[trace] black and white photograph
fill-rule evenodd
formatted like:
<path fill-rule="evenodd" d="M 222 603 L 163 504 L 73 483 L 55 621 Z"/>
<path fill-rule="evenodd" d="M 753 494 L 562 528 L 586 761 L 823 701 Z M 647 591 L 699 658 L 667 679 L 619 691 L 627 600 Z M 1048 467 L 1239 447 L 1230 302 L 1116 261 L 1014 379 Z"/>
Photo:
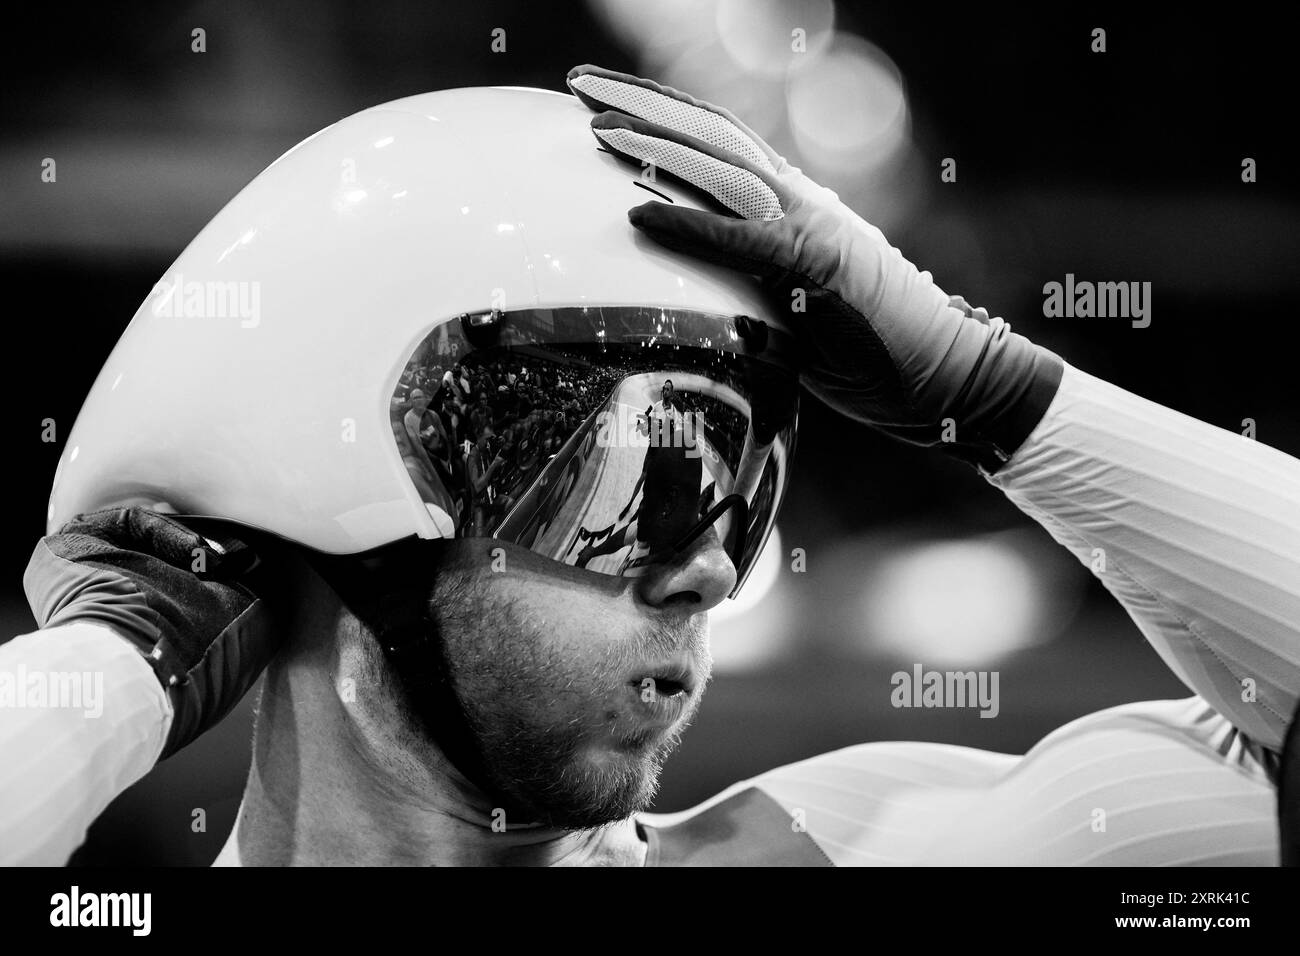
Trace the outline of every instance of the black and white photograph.
<path fill-rule="evenodd" d="M 822 875 L 811 885 L 933 920 L 950 892 L 1009 925 L 1019 891 L 1054 896 L 1058 931 L 1172 939 L 1194 932 L 1236 946 L 1286 921 L 1274 869 L 1300 865 L 1300 449 L 1295 289 L 1300 250 L 1290 26 L 1270 12 L 871 3 L 846 0 L 646 0 L 226 3 L 181 1 L 15 11 L 4 41 L 0 147 L 0 263 L 7 300 L 4 394 L 8 524 L 0 561 L 0 878 L 25 894 L 0 905 L 4 927 L 184 940 L 187 901 L 390 883 L 389 868 L 893 868 L 899 877 Z M 339 884 L 295 876 L 200 876 L 211 868 L 352 868 Z M 777 899 L 801 885 L 750 874 L 727 906 L 753 906 L 749 879 Z M 672 912 L 727 892 L 674 878 Z"/>

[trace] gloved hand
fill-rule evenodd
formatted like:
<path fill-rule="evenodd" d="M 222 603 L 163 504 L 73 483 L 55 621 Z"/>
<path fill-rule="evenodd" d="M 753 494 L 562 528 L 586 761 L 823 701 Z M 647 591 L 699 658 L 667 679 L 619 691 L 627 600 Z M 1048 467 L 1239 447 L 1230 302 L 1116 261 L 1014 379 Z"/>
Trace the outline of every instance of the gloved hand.
<path fill-rule="evenodd" d="M 24 591 L 41 628 L 84 620 L 104 624 L 135 645 L 153 668 L 173 706 L 174 716 L 161 757 L 170 756 L 215 724 L 243 697 L 275 652 L 286 629 L 261 598 L 282 593 L 284 583 L 278 562 L 264 559 L 246 540 L 249 535 L 229 524 L 202 519 L 183 519 L 138 508 L 115 508 L 77 516 L 58 533 L 44 537 L 37 546 L 24 575 Z"/>
<path fill-rule="evenodd" d="M 803 385 L 834 409 L 913 443 L 937 446 L 992 473 L 1007 461 L 1042 417 L 1059 386 L 1063 365 L 1058 356 L 1011 332 L 1007 323 L 950 304 L 950 298 L 888 242 L 882 233 L 786 161 L 727 111 L 649 81 L 587 65 L 569 71 L 568 86 L 588 106 L 599 113 L 590 124 L 600 144 L 613 154 L 680 179 L 710 196 L 725 212 L 701 211 L 653 201 L 630 210 L 632 224 L 666 247 L 763 278 L 804 343 Z M 791 310 L 801 289 L 806 311 Z"/>

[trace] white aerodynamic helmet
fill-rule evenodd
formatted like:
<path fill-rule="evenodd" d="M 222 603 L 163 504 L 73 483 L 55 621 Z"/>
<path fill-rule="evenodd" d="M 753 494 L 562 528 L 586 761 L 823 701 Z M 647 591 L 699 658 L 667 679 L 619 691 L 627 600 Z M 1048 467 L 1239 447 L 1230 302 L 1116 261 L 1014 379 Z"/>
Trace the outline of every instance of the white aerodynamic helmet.
<path fill-rule="evenodd" d="M 628 224 L 627 209 L 652 198 L 698 207 L 705 202 L 671 181 L 644 182 L 638 171 L 596 147 L 587 108 L 571 95 L 521 88 L 471 88 L 424 94 L 367 109 L 310 136 L 263 171 L 217 215 L 178 258 L 135 315 L 90 391 L 58 465 L 47 518 L 52 533 L 76 514 L 115 505 L 142 505 L 236 521 L 327 554 L 356 554 L 404 539 L 491 534 L 595 571 L 622 575 L 714 526 L 731 549 L 740 582 L 769 532 L 790 471 L 797 390 L 792 345 L 752 279 L 665 251 Z"/>

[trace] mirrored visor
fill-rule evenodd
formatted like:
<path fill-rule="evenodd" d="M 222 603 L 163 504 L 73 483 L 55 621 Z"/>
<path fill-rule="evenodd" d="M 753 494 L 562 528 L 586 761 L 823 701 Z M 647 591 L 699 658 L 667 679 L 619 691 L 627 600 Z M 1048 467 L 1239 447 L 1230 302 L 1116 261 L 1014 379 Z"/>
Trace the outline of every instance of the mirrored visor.
<path fill-rule="evenodd" d="M 695 547 L 723 547 L 737 571 L 736 595 L 772 529 L 790 472 L 797 416 L 798 383 L 792 341 L 782 332 L 752 318 L 643 307 L 578 307 L 467 314 L 437 327 L 421 341 L 402 372 L 391 401 L 391 423 L 397 448 L 413 485 L 446 537 L 497 537 L 566 564 L 610 575 L 629 575 Z"/>

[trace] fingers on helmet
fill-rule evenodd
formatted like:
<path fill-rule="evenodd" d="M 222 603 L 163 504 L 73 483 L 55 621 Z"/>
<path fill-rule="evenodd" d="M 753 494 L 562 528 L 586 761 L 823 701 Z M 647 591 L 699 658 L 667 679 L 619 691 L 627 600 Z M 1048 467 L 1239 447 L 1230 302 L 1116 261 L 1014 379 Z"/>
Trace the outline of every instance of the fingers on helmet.
<path fill-rule="evenodd" d="M 568 85 L 584 104 L 598 112 L 612 110 L 634 116 L 671 130 L 688 135 L 719 150 L 737 155 L 761 170 L 771 173 L 776 171 L 778 157 L 761 139 L 726 110 L 649 80 L 615 72 L 591 65 L 582 65 L 571 70 L 567 78 Z"/>
<path fill-rule="evenodd" d="M 632 225 L 666 247 L 721 266 L 765 277 L 789 273 L 789 265 L 782 253 L 789 245 L 776 240 L 771 231 L 753 222 L 659 202 L 648 202 L 629 210 L 629 219 Z"/>
<path fill-rule="evenodd" d="M 780 195 L 781 186 L 772 175 L 725 151 L 685 134 L 638 118 L 615 112 L 605 112 L 593 119 L 592 129 L 599 142 L 612 153 L 635 163 L 652 166 L 702 191 L 742 219 L 768 221 L 780 219 L 785 215 Z"/>

